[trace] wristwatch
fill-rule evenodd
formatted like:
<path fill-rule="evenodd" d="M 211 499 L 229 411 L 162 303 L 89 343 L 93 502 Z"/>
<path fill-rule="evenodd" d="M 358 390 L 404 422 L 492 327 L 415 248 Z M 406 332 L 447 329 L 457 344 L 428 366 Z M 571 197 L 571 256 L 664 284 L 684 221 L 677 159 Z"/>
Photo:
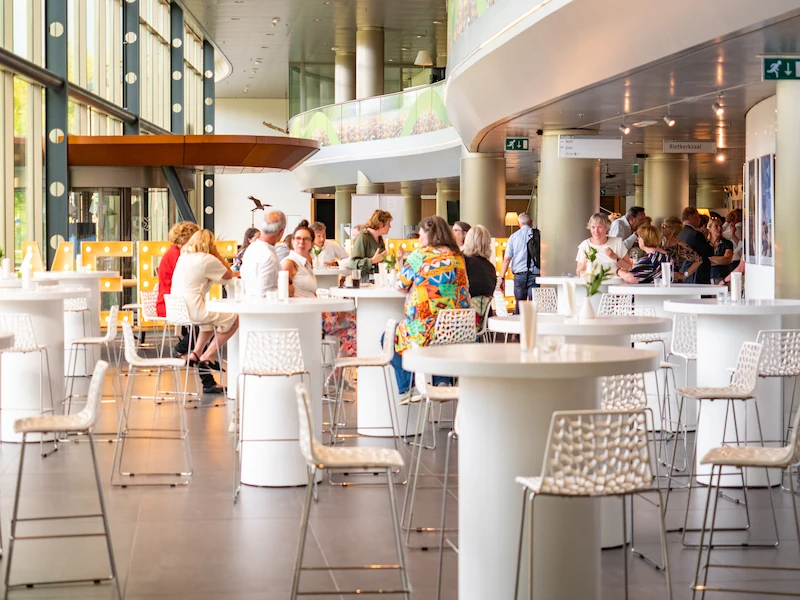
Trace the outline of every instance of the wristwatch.
<path fill-rule="evenodd" d="M 683 271 L 683 276 L 685 277 L 689 277 L 689 273 L 688 270 L 684 272 Z"/>

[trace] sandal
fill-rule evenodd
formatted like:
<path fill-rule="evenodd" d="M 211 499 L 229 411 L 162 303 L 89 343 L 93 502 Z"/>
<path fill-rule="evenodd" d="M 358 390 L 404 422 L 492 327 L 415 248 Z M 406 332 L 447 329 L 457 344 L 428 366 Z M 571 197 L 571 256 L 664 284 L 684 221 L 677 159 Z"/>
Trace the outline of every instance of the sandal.
<path fill-rule="evenodd" d="M 188 354 L 187 361 L 187 365 L 190 367 L 196 366 L 200 363 L 199 358 L 196 353 L 193 351 Z"/>

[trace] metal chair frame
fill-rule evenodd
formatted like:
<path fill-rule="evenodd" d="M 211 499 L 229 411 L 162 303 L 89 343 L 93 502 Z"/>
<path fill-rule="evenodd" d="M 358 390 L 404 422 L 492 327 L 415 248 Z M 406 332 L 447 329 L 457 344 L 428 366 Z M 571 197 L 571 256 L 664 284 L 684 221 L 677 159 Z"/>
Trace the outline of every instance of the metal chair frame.
<path fill-rule="evenodd" d="M 314 492 L 316 488 L 315 481 L 317 469 L 340 470 L 345 468 L 327 465 L 315 455 L 314 448 L 320 446 L 314 436 L 307 388 L 299 383 L 296 387 L 300 425 L 300 445 L 308 466 L 308 478 L 305 497 L 290 598 L 294 600 L 300 595 L 369 595 L 374 594 L 403 595 L 404 600 L 409 600 L 411 591 L 401 539 L 401 534 L 397 512 L 393 476 L 393 469 L 389 467 L 381 469 L 386 476 L 398 564 L 389 565 L 370 565 L 303 567 L 303 561 L 311 506 L 317 499 Z M 304 592 L 299 591 L 302 571 L 354 571 L 356 570 L 373 571 L 380 570 L 395 570 L 399 572 L 401 583 L 400 588 L 371 590 L 358 589 Z M 350 449 L 330 447 L 327 452 L 339 453 L 346 452 Z M 365 464 L 363 468 L 372 469 L 375 463 Z M 402 459 L 397 452 L 397 458 L 402 465 Z M 359 450 L 369 451 L 365 447 Z"/>
<path fill-rule="evenodd" d="M 181 392 L 179 372 L 184 367 L 180 359 L 148 359 L 149 365 L 145 366 L 137 363 L 142 360 L 137 351 L 132 328 L 128 323 L 123 323 L 122 327 L 126 358 L 129 364 L 128 378 L 118 425 L 117 443 L 113 457 L 110 481 L 111 485 L 117 487 L 174 487 L 187 485 L 193 472 L 188 426 L 185 410 L 185 395 Z M 153 366 L 158 369 L 172 372 L 175 389 L 174 398 L 164 397 L 159 404 L 168 402 L 176 404 L 178 411 L 178 428 L 130 428 L 129 423 L 133 400 L 150 399 L 133 396 L 137 371 L 149 368 Z M 178 441 L 182 444 L 184 467 L 183 471 L 155 472 L 138 472 L 123 471 L 124 450 L 128 439 L 146 440 L 151 439 Z M 157 477 L 162 479 L 156 482 L 139 482 L 141 477 Z M 175 480 L 166 479 L 171 477 L 179 479 Z"/>
<path fill-rule="evenodd" d="M 14 503 L 9 540 L 8 557 L 5 574 L 5 591 L 4 598 L 7 600 L 10 590 L 39 586 L 62 585 L 78 583 L 98 583 L 102 581 L 113 581 L 117 599 L 122 600 L 122 596 L 111 538 L 110 530 L 92 431 L 96 417 L 97 407 L 101 401 L 103 383 L 109 364 L 99 360 L 94 369 L 87 402 L 84 411 L 95 411 L 95 415 L 81 431 L 88 436 L 96 487 L 100 508 L 100 513 L 46 517 L 35 517 L 19 518 L 19 507 L 27 441 L 27 435 L 34 431 L 23 431 L 19 466 L 14 497 Z M 17 542 L 27 540 L 82 538 L 88 537 L 105 537 L 111 572 L 110 576 L 79 579 L 74 579 L 40 582 L 28 582 L 11 584 L 10 580 L 14 549 Z M 103 533 L 81 533 L 23 536 L 17 534 L 18 523 L 71 521 L 77 519 L 100 518 L 103 524 Z M 58 420 L 74 418 L 68 415 L 60 416 L 51 417 Z M 52 433 L 40 430 L 39 434 Z M 24 423 L 24 419 L 16 423 Z"/>
<path fill-rule="evenodd" d="M 234 463 L 233 504 L 237 502 L 241 486 L 241 453 L 245 442 L 299 442 L 299 438 L 246 439 L 242 438 L 245 406 L 246 377 L 289 377 L 300 376 L 300 383 L 304 384 L 304 377 L 308 377 L 310 383 L 310 374 L 305 368 L 301 351 L 298 358 L 290 364 L 285 372 L 277 372 L 263 373 L 247 372 L 247 365 L 243 363 L 241 372 L 237 375 L 236 388 L 236 401 L 234 405 Z M 273 337 L 277 338 L 276 343 L 295 344 L 299 350 L 300 346 L 299 333 L 297 329 L 283 329 L 285 330 L 252 331 L 248 333 L 245 356 L 251 356 L 259 353 L 274 351 L 271 346 Z M 257 347 L 266 340 L 268 348 L 264 349 Z"/>

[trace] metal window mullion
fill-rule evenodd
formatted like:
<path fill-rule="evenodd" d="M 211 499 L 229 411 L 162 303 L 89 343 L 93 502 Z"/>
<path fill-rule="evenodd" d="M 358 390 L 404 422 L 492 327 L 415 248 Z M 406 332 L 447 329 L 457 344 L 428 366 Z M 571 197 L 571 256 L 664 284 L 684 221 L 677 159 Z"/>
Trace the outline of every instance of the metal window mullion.
<path fill-rule="evenodd" d="M 170 59 L 168 75 L 170 83 L 169 105 L 170 109 L 170 129 L 172 133 L 179 134 L 185 133 L 185 119 L 186 111 L 184 78 L 185 28 L 183 11 L 179 5 L 172 3 L 170 7 L 169 25 L 170 29 Z"/>
<path fill-rule="evenodd" d="M 45 171 L 46 215 L 44 248 L 50 266 L 59 238 L 68 238 L 68 192 L 69 188 L 67 152 L 69 83 L 67 79 L 68 57 L 68 17 L 67 0 L 45 0 L 45 67 L 64 80 L 63 85 L 48 87 L 45 99 L 46 119 L 44 130 L 46 165 Z"/>
<path fill-rule="evenodd" d="M 214 76 L 215 62 L 215 55 L 214 46 L 207 41 L 203 41 L 203 71 L 202 75 L 203 99 L 202 107 L 203 113 L 203 134 L 215 134 L 215 80 Z M 215 224 L 215 177 L 213 173 L 204 173 L 202 190 L 203 198 L 203 226 L 213 232 Z"/>
<path fill-rule="evenodd" d="M 100 96 L 107 99 L 106 80 L 106 53 L 107 35 L 113 35 L 113 31 L 108 31 L 106 25 L 106 0 L 97 0 L 96 8 L 97 22 L 96 34 L 97 54 L 95 68 L 95 78 L 97 85 L 95 92 Z"/>
<path fill-rule="evenodd" d="M 40 66 L 44 64 L 44 58 L 42 54 L 42 37 L 44 29 L 44 18 L 42 12 L 42 4 L 38 1 L 34 1 L 32 5 L 32 32 L 31 39 L 32 47 L 31 52 L 32 62 Z"/>
<path fill-rule="evenodd" d="M 141 101 L 140 54 L 142 46 L 140 19 L 140 0 L 126 1 L 123 4 L 121 52 L 122 52 L 122 82 L 123 94 L 122 99 L 125 109 L 139 117 L 142 113 Z M 123 123 L 123 133 L 127 135 L 136 135 L 140 134 L 139 121 L 138 117 L 135 124 Z M 119 63 L 118 57 L 115 57 L 115 65 Z M 115 94 L 118 93 L 119 87 L 115 86 Z M 115 26 L 119 18 L 118 15 L 115 19 Z M 119 43 L 114 46 L 120 48 Z"/>

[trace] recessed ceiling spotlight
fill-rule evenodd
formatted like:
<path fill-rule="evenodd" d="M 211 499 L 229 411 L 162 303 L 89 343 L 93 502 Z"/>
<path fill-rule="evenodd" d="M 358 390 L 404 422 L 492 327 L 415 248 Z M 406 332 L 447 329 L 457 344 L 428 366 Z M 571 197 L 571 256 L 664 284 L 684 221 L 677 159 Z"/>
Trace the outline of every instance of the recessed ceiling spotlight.
<path fill-rule="evenodd" d="M 394 59 L 390 58 L 389 57 L 388 62 L 394 62 Z"/>
<path fill-rule="evenodd" d="M 261 60 L 259 59 L 258 59 L 254 61 L 254 64 L 259 65 L 261 64 Z"/>
<path fill-rule="evenodd" d="M 407 47 L 401 47 L 401 50 L 403 51 L 407 51 L 411 48 Z"/>
<path fill-rule="evenodd" d="M 623 122 L 624 123 L 620 125 L 618 129 L 624 134 L 626 135 L 630 133 L 630 128 Z"/>
<path fill-rule="evenodd" d="M 668 127 L 671 127 L 675 125 L 675 121 L 671 116 L 667 115 L 663 117 L 663 121 L 667 124 Z"/>
<path fill-rule="evenodd" d="M 313 20 L 314 22 L 318 22 L 321 20 L 318 18 L 314 18 Z"/>
<path fill-rule="evenodd" d="M 241 4 L 245 1 L 243 0 L 235 0 L 234 4 L 235 3 L 237 4 Z"/>
<path fill-rule="evenodd" d="M 427 37 L 424 35 L 416 35 L 416 37 L 417 39 L 421 39 Z"/>
<path fill-rule="evenodd" d="M 717 116 L 720 116 L 724 114 L 724 107 L 722 107 L 718 102 L 714 102 L 711 107 L 714 112 Z"/>
<path fill-rule="evenodd" d="M 331 2 L 330 1 L 326 1 L 322 4 L 326 5 L 330 5 Z"/>
<path fill-rule="evenodd" d="M 718 152 L 716 156 L 716 161 L 720 163 L 725 162 L 726 160 L 726 154 L 723 152 Z"/>
<path fill-rule="evenodd" d="M 234 21 L 238 21 L 241 19 L 238 17 L 232 17 L 231 20 Z"/>
<path fill-rule="evenodd" d="M 335 52 L 338 51 L 338 47 L 334 46 L 335 47 L 331 47 L 331 51 Z"/>
<path fill-rule="evenodd" d="M 244 93 L 248 93 L 249 90 L 246 88 L 242 91 L 244 91 Z"/>
<path fill-rule="evenodd" d="M 276 27 L 279 22 L 280 22 L 280 18 L 278 17 L 274 17 L 272 20 L 271 25 L 273 28 Z"/>
<path fill-rule="evenodd" d="M 443 22 L 439 20 L 435 20 L 431 22 L 434 24 L 442 24 Z"/>

